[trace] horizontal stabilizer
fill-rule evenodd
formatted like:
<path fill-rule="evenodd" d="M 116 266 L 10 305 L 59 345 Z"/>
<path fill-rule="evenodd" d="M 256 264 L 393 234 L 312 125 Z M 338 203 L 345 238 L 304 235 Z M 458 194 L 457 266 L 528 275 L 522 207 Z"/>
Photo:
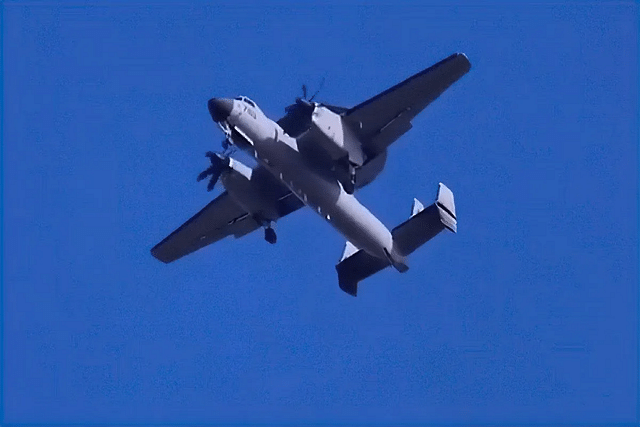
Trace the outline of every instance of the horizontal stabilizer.
<path fill-rule="evenodd" d="M 350 256 L 342 259 L 340 263 L 336 265 L 340 288 L 347 293 L 354 296 L 357 296 L 357 286 L 358 282 L 376 273 L 390 265 L 388 260 L 373 256 L 362 250 L 359 250 Z"/>
<path fill-rule="evenodd" d="M 431 239 L 441 231 L 446 228 L 455 233 L 457 230 L 457 222 L 455 214 L 455 207 L 453 193 L 444 184 L 440 183 L 436 202 L 414 215 L 408 220 L 403 223 L 392 230 L 392 234 L 394 241 L 394 245 L 403 256 L 407 256 Z"/>

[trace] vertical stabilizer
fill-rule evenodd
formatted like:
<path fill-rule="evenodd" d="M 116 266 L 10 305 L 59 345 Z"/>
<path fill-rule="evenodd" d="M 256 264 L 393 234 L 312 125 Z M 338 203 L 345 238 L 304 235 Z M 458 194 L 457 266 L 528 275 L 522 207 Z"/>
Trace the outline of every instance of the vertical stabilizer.
<path fill-rule="evenodd" d="M 342 261 L 357 252 L 358 252 L 359 249 L 354 245 L 351 242 L 347 241 L 340 261 Z"/>
<path fill-rule="evenodd" d="M 443 224 L 446 228 L 455 233 L 457 232 L 457 223 L 454 199 L 452 191 L 442 183 L 439 183 L 439 186 L 436 204 L 440 211 L 440 217 Z"/>
<path fill-rule="evenodd" d="M 414 198 L 412 207 L 411 216 L 412 217 L 416 215 L 424 210 L 424 205 L 416 198 Z"/>

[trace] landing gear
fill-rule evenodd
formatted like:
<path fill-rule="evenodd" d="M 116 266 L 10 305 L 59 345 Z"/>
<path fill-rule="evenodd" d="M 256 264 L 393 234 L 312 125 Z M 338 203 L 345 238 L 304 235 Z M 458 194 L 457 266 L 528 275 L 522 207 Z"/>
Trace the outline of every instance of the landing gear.
<path fill-rule="evenodd" d="M 348 169 L 348 179 L 342 181 L 343 187 L 346 193 L 351 194 L 353 194 L 355 190 L 356 180 L 356 172 L 355 167 L 352 166 L 354 165 L 349 164 Z"/>
<path fill-rule="evenodd" d="M 352 195 L 355 190 L 356 180 L 356 170 L 354 166 L 350 162 L 349 167 L 349 186 L 351 190 L 347 192 Z"/>
<path fill-rule="evenodd" d="M 264 228 L 264 240 L 271 244 L 275 244 L 277 240 L 277 236 L 275 231 L 273 227 L 273 222 L 266 219 L 256 214 L 253 218 L 260 226 Z"/>
<path fill-rule="evenodd" d="M 356 165 L 353 163 L 346 156 L 338 161 L 334 165 L 332 169 L 336 174 L 337 179 L 341 183 L 344 190 L 349 194 L 353 194 L 355 190 L 356 182 Z"/>
<path fill-rule="evenodd" d="M 277 236 L 275 230 L 270 226 L 265 228 L 264 237 L 267 242 L 271 244 L 275 244 L 277 240 Z"/>

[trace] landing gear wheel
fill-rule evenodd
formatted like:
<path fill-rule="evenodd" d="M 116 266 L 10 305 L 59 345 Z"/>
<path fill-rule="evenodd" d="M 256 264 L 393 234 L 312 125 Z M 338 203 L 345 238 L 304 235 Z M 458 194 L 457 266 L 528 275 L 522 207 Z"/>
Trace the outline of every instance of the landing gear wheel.
<path fill-rule="evenodd" d="M 355 190 L 356 180 L 355 168 L 350 167 L 349 179 L 347 182 L 343 182 L 343 187 L 345 191 L 349 194 L 353 194 Z"/>
<path fill-rule="evenodd" d="M 275 244 L 277 240 L 277 236 L 275 231 L 273 228 L 269 227 L 265 229 L 265 236 L 264 236 L 266 241 L 271 244 Z"/>
<path fill-rule="evenodd" d="M 346 161 L 346 165 L 347 179 L 344 179 L 343 187 L 348 194 L 353 194 L 355 190 L 356 184 L 356 165 L 347 159 Z"/>

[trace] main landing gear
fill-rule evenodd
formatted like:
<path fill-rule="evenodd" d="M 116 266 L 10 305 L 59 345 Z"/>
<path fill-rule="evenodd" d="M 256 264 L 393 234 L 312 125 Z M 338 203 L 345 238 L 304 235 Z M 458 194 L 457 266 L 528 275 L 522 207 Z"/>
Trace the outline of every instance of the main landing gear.
<path fill-rule="evenodd" d="M 356 184 L 356 167 L 357 165 L 348 160 L 348 155 L 336 161 L 336 162 L 331 169 L 335 174 L 336 177 L 341 184 L 346 193 L 353 194 L 355 190 Z"/>
<path fill-rule="evenodd" d="M 273 222 L 265 219 L 260 216 L 256 215 L 254 219 L 260 226 L 264 228 L 264 240 L 271 244 L 275 244 L 277 240 L 277 236 L 275 231 L 273 227 Z"/>
<path fill-rule="evenodd" d="M 349 187 L 348 188 L 344 190 L 349 194 L 353 194 L 355 190 L 356 180 L 356 171 L 354 166 L 350 163 L 349 166 L 349 183 L 347 187 Z"/>

